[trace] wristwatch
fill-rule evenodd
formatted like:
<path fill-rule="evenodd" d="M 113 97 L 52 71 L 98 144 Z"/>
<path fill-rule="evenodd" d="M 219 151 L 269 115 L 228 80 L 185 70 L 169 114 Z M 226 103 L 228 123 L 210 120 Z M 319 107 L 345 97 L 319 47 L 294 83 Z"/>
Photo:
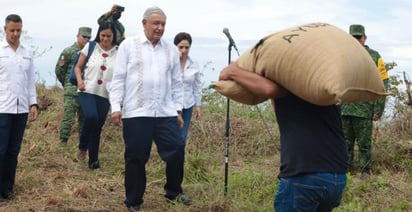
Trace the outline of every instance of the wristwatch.
<path fill-rule="evenodd" d="M 33 104 L 29 106 L 31 107 L 29 108 L 34 107 L 36 107 L 38 111 L 39 107 L 39 105 L 37 104 Z"/>

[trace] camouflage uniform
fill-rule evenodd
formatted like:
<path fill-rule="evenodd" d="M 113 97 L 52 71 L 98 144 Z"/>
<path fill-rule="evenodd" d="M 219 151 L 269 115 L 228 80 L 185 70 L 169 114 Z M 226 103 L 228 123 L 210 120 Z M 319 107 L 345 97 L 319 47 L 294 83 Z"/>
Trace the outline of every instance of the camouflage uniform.
<path fill-rule="evenodd" d="M 347 143 L 350 168 L 353 168 L 355 139 L 357 141 L 359 152 L 358 156 L 359 162 L 358 160 L 359 167 L 362 172 L 369 172 L 371 168 L 371 142 L 373 123 L 372 118 L 374 113 L 380 117 L 381 117 L 383 113 L 385 105 L 385 98 L 383 98 L 373 102 L 355 103 L 350 103 L 342 104 L 342 116 L 344 131 Z M 389 85 L 388 81 L 389 77 L 382 59 L 378 52 L 365 45 L 365 48 L 368 52 L 377 66 L 386 89 L 389 90 Z"/>
<path fill-rule="evenodd" d="M 63 116 L 60 128 L 60 140 L 66 143 L 71 134 L 71 130 L 75 120 L 76 114 L 77 112 L 79 122 L 78 127 L 79 135 L 83 124 L 83 119 L 81 114 L 80 105 L 78 101 L 77 94 L 77 86 L 71 84 L 69 80 L 70 76 L 70 72 L 73 65 L 72 63 L 77 52 L 81 50 L 77 43 L 76 43 L 64 49 L 60 56 L 58 61 L 56 65 L 55 71 L 57 78 L 64 88 L 64 97 L 63 112 Z"/>

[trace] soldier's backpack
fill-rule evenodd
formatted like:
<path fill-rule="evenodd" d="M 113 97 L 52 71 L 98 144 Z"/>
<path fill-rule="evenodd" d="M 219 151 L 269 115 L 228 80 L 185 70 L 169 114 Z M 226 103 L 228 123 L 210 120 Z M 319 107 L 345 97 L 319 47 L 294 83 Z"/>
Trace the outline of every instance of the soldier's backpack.
<path fill-rule="evenodd" d="M 78 60 L 80 56 L 80 52 L 79 50 L 76 54 L 75 59 L 74 57 L 73 65 L 71 69 L 70 75 L 70 79 L 69 79 L 71 84 L 76 85 L 77 85 L 77 79 L 75 73 L 75 68 L 77 64 Z M 82 77 L 83 79 L 84 73 L 84 69 L 93 51 L 95 46 L 95 42 L 93 41 L 89 41 L 89 44 L 88 53 L 86 57 L 86 60 L 81 71 Z"/>

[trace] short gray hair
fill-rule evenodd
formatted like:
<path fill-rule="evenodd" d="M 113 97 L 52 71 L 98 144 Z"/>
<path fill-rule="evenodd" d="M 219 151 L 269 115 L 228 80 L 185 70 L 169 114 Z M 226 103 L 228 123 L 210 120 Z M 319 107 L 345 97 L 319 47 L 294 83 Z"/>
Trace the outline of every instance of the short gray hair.
<path fill-rule="evenodd" d="M 166 15 L 161 8 L 160 8 L 156 6 L 152 6 L 152 7 L 147 8 L 145 12 L 144 13 L 143 18 L 144 20 L 148 20 L 152 14 L 159 14 L 165 17 L 166 20 Z"/>

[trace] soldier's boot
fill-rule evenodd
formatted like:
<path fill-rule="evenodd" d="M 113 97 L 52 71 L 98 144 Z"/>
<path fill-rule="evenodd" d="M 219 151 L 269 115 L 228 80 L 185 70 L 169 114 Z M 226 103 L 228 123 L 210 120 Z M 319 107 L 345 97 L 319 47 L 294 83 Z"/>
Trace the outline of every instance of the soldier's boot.
<path fill-rule="evenodd" d="M 60 144 L 63 145 L 67 145 L 68 141 L 68 139 L 66 138 L 61 138 L 60 140 Z"/>

